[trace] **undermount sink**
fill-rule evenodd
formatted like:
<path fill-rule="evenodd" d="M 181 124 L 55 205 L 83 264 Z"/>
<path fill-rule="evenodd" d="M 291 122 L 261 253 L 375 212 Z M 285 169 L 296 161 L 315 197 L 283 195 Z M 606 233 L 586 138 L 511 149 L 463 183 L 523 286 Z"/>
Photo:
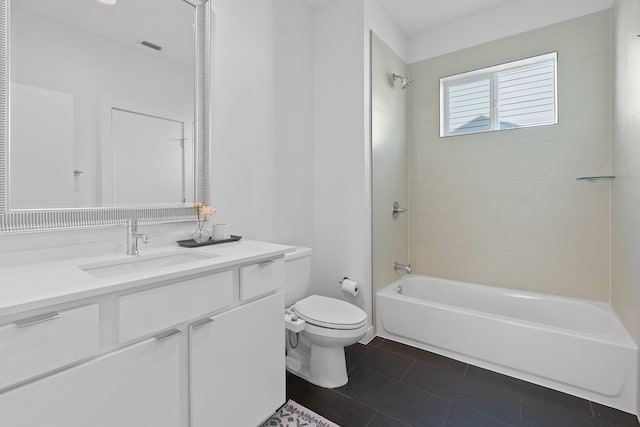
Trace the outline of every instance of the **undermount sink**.
<path fill-rule="evenodd" d="M 215 254 L 205 254 L 190 252 L 179 252 L 179 253 L 139 256 L 129 259 L 123 259 L 79 266 L 80 269 L 96 277 L 102 278 L 134 273 L 146 272 L 155 269 L 197 261 L 213 258 L 219 256 Z"/>

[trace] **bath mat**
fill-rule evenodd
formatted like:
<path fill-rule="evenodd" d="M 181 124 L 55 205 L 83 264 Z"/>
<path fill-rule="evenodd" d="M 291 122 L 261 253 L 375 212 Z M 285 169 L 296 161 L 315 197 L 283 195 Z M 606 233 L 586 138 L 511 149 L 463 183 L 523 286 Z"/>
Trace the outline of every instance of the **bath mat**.
<path fill-rule="evenodd" d="M 271 418 L 264 423 L 261 427 L 341 427 L 310 410 L 290 399 L 286 404 L 281 407 Z"/>

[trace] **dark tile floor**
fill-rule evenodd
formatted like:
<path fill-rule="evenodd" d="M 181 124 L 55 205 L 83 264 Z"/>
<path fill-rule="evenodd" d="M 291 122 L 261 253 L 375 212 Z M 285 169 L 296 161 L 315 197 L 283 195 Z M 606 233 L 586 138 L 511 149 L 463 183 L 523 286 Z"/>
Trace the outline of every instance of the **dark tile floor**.
<path fill-rule="evenodd" d="M 636 416 L 569 395 L 388 340 L 376 338 L 368 346 L 357 344 L 346 349 L 347 365 L 349 372 L 349 384 L 336 389 L 323 389 L 287 373 L 287 396 L 343 427 L 400 427 L 417 426 L 460 427 L 544 426 L 553 427 L 640 426 Z"/>

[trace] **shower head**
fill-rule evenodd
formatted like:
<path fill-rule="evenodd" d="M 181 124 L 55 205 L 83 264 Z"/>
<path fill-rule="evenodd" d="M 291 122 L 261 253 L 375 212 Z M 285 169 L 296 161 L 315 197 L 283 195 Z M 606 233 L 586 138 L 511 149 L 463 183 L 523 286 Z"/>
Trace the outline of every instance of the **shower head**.
<path fill-rule="evenodd" d="M 394 73 L 392 76 L 394 83 L 396 80 L 400 80 L 401 84 L 400 89 L 405 89 L 409 87 L 414 81 L 414 79 L 412 78 L 408 78 L 398 74 Z"/>

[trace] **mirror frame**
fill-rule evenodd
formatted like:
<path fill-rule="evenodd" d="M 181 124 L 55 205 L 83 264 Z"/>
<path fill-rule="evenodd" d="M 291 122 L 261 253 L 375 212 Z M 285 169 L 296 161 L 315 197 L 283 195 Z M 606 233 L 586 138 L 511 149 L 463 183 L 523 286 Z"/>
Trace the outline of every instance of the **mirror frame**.
<path fill-rule="evenodd" d="M 193 206 L 181 206 L 125 208 L 111 207 L 18 210 L 11 210 L 9 206 L 9 122 L 9 88 L 10 84 L 9 67 L 9 35 L 10 13 L 9 0 L 0 0 L 0 233 L 110 226 L 125 223 L 129 218 L 134 218 L 143 223 L 164 223 L 190 221 L 195 219 Z M 182 1 L 194 6 L 196 19 L 195 68 L 195 142 L 196 200 L 206 205 L 210 204 L 210 66 L 210 0 L 175 0 Z"/>

